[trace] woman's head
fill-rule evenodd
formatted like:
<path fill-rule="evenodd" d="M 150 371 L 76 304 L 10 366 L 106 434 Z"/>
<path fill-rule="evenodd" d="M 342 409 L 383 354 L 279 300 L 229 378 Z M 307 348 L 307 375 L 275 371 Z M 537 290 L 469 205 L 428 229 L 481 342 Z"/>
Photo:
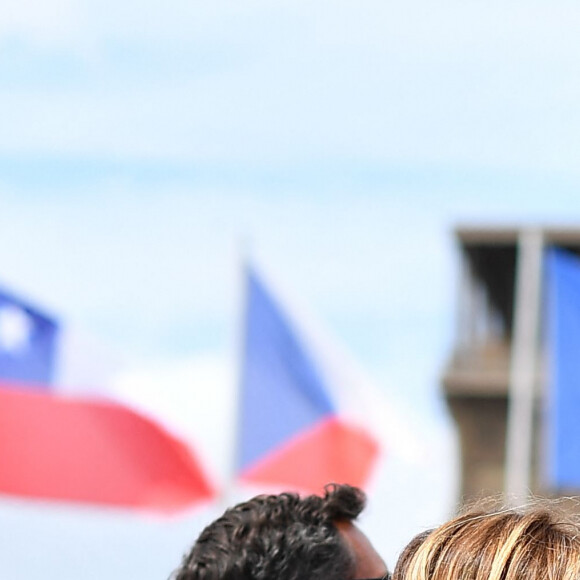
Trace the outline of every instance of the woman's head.
<path fill-rule="evenodd" d="M 505 510 L 493 512 L 471 511 L 454 519 L 434 530 L 421 534 L 412 540 L 401 555 L 394 572 L 393 580 L 580 580 L 580 526 L 568 517 L 544 506 L 519 510 Z"/>

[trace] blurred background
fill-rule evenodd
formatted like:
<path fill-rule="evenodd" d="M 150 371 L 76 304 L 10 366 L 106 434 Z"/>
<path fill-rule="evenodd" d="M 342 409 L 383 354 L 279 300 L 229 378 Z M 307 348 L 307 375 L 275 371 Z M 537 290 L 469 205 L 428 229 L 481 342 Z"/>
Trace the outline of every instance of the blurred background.
<path fill-rule="evenodd" d="M 228 473 L 233 401 L 237 381 L 244 310 L 242 259 L 249 256 L 307 308 L 375 382 L 403 429 L 392 429 L 386 448 L 412 447 L 411 456 L 387 482 L 378 479 L 369 491 L 369 508 L 362 525 L 392 567 L 399 550 L 412 535 L 450 516 L 461 494 L 459 436 L 443 396 L 440 380 L 455 346 L 461 260 L 453 230 L 458 223 L 480 228 L 544 223 L 573 226 L 579 218 L 580 92 L 580 7 L 570 1 L 456 2 L 301 1 L 123 2 L 83 0 L 4 0 L 0 22 L 0 283 L 78 330 L 113 369 L 120 389 L 155 392 L 168 406 L 191 387 L 197 399 L 192 416 L 213 446 L 208 452 L 216 481 Z M 201 528 L 225 508 L 223 500 L 170 517 L 120 510 L 30 500 L 4 495 L 0 499 L 0 575 L 13 579 L 167 578 Z M 494 491 L 497 473 L 482 487 Z M 234 489 L 228 499 L 245 496 Z"/>

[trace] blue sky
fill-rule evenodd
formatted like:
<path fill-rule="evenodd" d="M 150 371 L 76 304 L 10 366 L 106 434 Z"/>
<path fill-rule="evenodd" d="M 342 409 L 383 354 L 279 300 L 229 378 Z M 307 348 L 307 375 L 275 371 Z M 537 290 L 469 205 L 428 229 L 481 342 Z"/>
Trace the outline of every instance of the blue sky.
<path fill-rule="evenodd" d="M 63 0 L 46 3 L 10 1 L 2 26 L 2 137 L 0 147 L 4 152 L 79 154 L 110 157 L 183 159 L 188 161 L 251 162 L 268 167 L 272 162 L 307 161 L 469 164 L 504 167 L 572 169 L 577 155 L 577 9 L 573 2 L 494 2 L 483 4 L 448 1 L 435 7 L 419 0 L 404 3 L 303 1 L 278 3 L 275 7 L 263 1 L 211 3 L 171 1 L 161 5 Z"/>
<path fill-rule="evenodd" d="M 580 116 L 579 111 L 580 7 L 573 1 L 447 2 L 316 1 L 217 1 L 115 2 L 108 0 L 5 0 L 0 28 L 0 280 L 85 331 L 139 368 L 152 364 L 167 368 L 210 357 L 214 368 L 234 364 L 241 308 L 241 256 L 250 254 L 308 308 L 349 349 L 390 397 L 442 437 L 445 462 L 453 454 L 452 435 L 438 392 L 439 375 L 452 342 L 456 264 L 451 228 L 457 223 L 577 223 L 580 216 Z M 44 569 L 22 571 L 20 565 L 30 541 L 38 541 L 55 578 L 77 577 L 92 544 L 110 536 L 127 557 L 123 564 L 112 550 L 94 561 L 95 577 L 126 578 L 127 566 L 158 579 L 178 557 L 200 521 L 144 522 L 138 518 L 8 502 L 0 506 L 12 535 L 2 555 L 12 579 L 43 577 Z M 379 537 L 391 555 L 401 538 Z M 67 550 L 82 556 L 68 561 Z"/>

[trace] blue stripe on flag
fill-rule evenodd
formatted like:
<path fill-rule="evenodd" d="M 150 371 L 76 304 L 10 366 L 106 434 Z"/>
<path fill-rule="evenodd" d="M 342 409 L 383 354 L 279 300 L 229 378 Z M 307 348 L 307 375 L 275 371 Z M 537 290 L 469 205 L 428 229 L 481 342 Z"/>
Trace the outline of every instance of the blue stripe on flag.
<path fill-rule="evenodd" d="M 238 453 L 238 469 L 244 469 L 296 434 L 313 425 L 321 418 L 335 412 L 334 407 L 323 381 L 305 345 L 297 334 L 286 314 L 252 269 L 247 271 L 247 303 L 244 359 L 242 364 L 240 433 Z"/>
<path fill-rule="evenodd" d="M 10 294 L 0 290 L 0 380 L 23 382 L 24 384 L 33 383 L 37 386 L 48 386 L 53 377 L 57 332 L 57 325 L 54 320 L 30 305 Z"/>
<path fill-rule="evenodd" d="M 580 259 L 574 255 L 561 250 L 552 249 L 547 254 L 547 341 L 549 368 L 548 424 L 549 476 L 550 484 L 557 488 L 580 488 Z"/>

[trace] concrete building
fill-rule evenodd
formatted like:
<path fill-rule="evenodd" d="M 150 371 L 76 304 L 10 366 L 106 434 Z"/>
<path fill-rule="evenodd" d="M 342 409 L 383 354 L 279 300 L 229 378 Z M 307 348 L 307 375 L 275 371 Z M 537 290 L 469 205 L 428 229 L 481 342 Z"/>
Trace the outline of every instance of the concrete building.
<path fill-rule="evenodd" d="M 456 341 L 443 376 L 444 393 L 458 428 L 462 458 L 462 497 L 467 501 L 492 494 L 507 492 L 519 494 L 527 487 L 537 494 L 549 496 L 553 492 L 544 485 L 544 467 L 542 405 L 546 388 L 543 369 L 542 326 L 542 263 L 543 249 L 554 244 L 580 254 L 580 229 L 496 227 L 460 227 L 455 232 L 459 250 L 461 266 L 458 303 Z"/>

